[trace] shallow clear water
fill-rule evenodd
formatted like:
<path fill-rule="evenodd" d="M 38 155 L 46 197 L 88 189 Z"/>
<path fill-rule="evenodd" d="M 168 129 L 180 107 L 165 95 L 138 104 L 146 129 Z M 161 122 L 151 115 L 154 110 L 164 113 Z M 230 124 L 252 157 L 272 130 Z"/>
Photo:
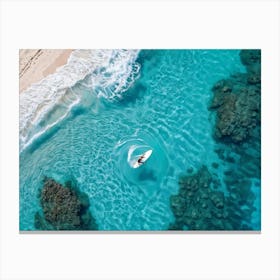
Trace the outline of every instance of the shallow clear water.
<path fill-rule="evenodd" d="M 92 213 L 96 220 L 100 230 L 166 230 L 174 218 L 170 208 L 170 196 L 178 191 L 178 177 L 190 168 L 197 169 L 203 164 L 211 166 L 211 162 L 220 162 L 214 150 L 216 145 L 212 136 L 212 121 L 207 107 L 212 96 L 211 89 L 214 83 L 236 72 L 244 72 L 244 68 L 240 61 L 238 50 L 149 50 L 140 52 L 138 60 L 141 66 L 140 76 L 129 90 L 123 93 L 123 99 L 109 100 L 97 97 L 81 83 L 75 86 L 72 90 L 84 93 L 81 103 L 73 108 L 69 117 L 56 125 L 52 130 L 47 132 L 20 154 L 20 230 L 34 230 L 34 214 L 39 208 L 37 193 L 42 184 L 43 176 L 50 176 L 62 183 L 70 179 L 75 180 L 81 190 L 89 195 Z M 128 159 L 128 153 L 132 145 L 135 149 L 133 153 L 138 154 L 148 149 L 154 150 L 151 157 L 144 165 L 137 169 L 132 168 Z M 223 166 L 219 171 L 219 175 L 223 173 Z"/>

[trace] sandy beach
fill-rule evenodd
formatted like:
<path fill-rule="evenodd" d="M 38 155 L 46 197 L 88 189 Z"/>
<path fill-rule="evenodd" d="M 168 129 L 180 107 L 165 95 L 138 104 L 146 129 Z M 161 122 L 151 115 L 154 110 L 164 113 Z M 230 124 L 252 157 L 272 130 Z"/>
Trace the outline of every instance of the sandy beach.
<path fill-rule="evenodd" d="M 70 55 L 73 50 L 71 49 L 20 49 L 19 54 L 19 91 L 20 93 L 28 88 L 30 85 L 39 81 L 45 77 L 55 72 L 57 68 L 58 68 L 66 63 Z"/>

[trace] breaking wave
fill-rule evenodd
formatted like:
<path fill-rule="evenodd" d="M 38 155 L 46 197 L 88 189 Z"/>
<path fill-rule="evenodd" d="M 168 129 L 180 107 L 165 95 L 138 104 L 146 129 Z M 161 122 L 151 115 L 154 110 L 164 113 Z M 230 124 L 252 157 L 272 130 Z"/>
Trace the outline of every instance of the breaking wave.
<path fill-rule="evenodd" d="M 140 65 L 136 61 L 139 50 L 74 50 L 69 58 L 67 64 L 61 67 L 53 74 L 48 76 L 39 82 L 33 85 L 20 94 L 20 102 L 19 143 L 21 152 L 36 139 L 59 122 L 66 117 L 74 106 L 81 102 L 84 97 L 82 90 L 75 90 L 75 86 L 78 82 L 92 94 L 98 98 L 104 98 L 111 100 L 122 97 L 123 93 L 130 87 L 139 76 Z"/>

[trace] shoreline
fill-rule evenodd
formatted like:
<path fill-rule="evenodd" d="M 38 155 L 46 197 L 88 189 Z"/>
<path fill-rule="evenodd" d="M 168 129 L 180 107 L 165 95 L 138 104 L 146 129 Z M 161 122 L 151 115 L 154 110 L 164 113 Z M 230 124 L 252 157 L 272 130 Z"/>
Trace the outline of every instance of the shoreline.
<path fill-rule="evenodd" d="M 20 147 L 20 153 L 46 131 L 52 128 L 58 122 L 67 116 L 73 106 L 81 101 L 82 95 L 81 91 L 75 91 L 69 90 L 78 82 L 83 80 L 96 69 L 103 69 L 106 73 L 99 73 L 95 79 L 95 83 L 101 82 L 104 86 L 109 88 L 113 86 L 118 85 L 114 90 L 104 91 L 104 98 L 111 99 L 118 95 L 120 91 L 127 87 L 131 86 L 135 73 L 132 76 L 132 71 L 138 71 L 140 68 L 133 69 L 132 65 L 136 60 L 139 51 L 137 50 L 89 50 L 85 49 L 79 50 L 59 50 L 59 55 L 53 56 L 52 61 L 45 61 L 45 67 L 41 68 L 40 79 L 37 75 L 37 82 L 33 81 L 28 88 L 24 90 L 19 94 L 20 102 L 20 121 L 19 125 Z M 41 50 L 22 50 L 22 54 L 29 52 L 29 59 L 25 59 L 25 65 L 21 59 L 20 72 L 22 80 L 26 82 L 27 73 L 32 76 L 31 66 L 28 64 L 34 64 L 42 58 Z M 52 117 L 45 120 L 43 125 L 37 126 L 44 118 L 53 109 L 56 104 L 63 104 L 57 112 Z M 87 86 L 90 88 L 94 87 L 93 81 L 90 78 Z M 62 60 L 67 63 L 60 66 Z M 55 71 L 55 72 L 44 77 L 48 73 Z M 39 66 L 34 70 L 38 72 Z M 67 91 L 67 97 L 63 97 Z M 26 58 L 26 54 L 21 56 Z M 105 75 L 108 71 L 109 75 Z M 130 78 L 129 83 L 126 82 Z M 45 50 L 47 52 L 52 50 Z"/>
<path fill-rule="evenodd" d="M 73 50 L 74 49 L 19 49 L 19 93 L 21 93 L 31 86 L 33 84 L 43 79 L 49 75 L 55 73 L 58 68 L 66 64 Z"/>

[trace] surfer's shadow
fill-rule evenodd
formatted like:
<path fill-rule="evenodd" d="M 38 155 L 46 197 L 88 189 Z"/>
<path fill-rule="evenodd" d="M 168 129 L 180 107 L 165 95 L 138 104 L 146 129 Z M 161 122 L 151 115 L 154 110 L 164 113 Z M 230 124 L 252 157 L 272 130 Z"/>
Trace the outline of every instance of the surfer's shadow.
<path fill-rule="evenodd" d="M 139 181 L 152 181 L 156 182 L 157 180 L 157 178 L 155 174 L 155 171 L 150 169 L 149 170 L 145 169 L 141 170 L 141 171 L 138 176 Z"/>

